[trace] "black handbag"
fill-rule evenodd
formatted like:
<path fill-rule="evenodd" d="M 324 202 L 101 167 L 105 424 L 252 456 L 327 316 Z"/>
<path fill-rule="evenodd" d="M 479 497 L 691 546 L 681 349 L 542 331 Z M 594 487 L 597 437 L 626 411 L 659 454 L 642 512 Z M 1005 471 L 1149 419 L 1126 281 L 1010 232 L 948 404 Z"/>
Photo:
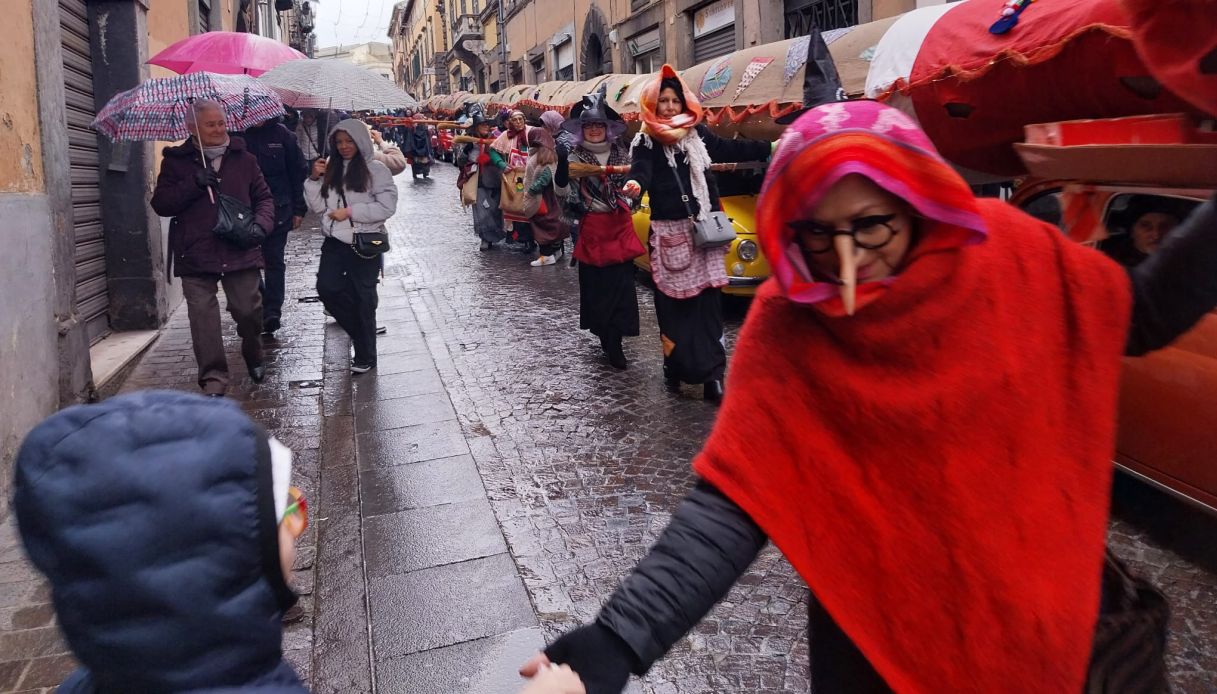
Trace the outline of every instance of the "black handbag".
<path fill-rule="evenodd" d="M 390 246 L 388 233 L 383 228 L 379 231 L 371 232 L 354 232 L 351 246 L 355 254 L 365 259 L 374 259 L 390 250 Z M 343 193 L 339 193 L 340 199 L 344 207 L 350 209 Z M 348 216 L 348 221 L 353 229 L 354 221 Z"/>
<path fill-rule="evenodd" d="M 730 218 L 722 211 L 708 211 L 706 220 L 698 220 L 692 209 L 689 196 L 680 178 L 678 169 L 673 166 L 672 171 L 681 194 L 681 198 L 693 223 L 693 243 L 696 248 L 701 249 L 719 247 L 727 245 L 737 238 Z"/>
<path fill-rule="evenodd" d="M 254 214 L 250 208 L 237 198 L 217 191 L 217 221 L 213 231 L 222 240 L 243 250 L 251 249 L 260 246 L 266 238 L 267 230 L 263 229 L 256 223 Z"/>

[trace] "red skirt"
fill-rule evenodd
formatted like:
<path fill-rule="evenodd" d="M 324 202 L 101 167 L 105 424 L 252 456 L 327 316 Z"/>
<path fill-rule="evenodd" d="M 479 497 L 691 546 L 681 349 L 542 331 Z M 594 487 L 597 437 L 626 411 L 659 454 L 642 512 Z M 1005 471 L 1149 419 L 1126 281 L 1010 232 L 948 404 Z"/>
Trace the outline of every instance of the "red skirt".
<path fill-rule="evenodd" d="M 580 222 L 579 234 L 574 253 L 579 262 L 598 267 L 604 267 L 630 261 L 646 253 L 634 230 L 631 215 L 627 209 L 619 209 L 613 212 L 595 212 L 586 214 Z"/>

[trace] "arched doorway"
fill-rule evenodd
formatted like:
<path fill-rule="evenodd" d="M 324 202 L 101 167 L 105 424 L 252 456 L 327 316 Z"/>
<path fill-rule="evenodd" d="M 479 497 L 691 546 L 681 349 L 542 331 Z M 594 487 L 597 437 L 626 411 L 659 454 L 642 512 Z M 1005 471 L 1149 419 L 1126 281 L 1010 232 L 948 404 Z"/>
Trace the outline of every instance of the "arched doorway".
<path fill-rule="evenodd" d="M 590 8 L 585 20 L 579 64 L 580 68 L 580 77 L 584 80 L 611 73 L 613 70 L 611 53 L 607 38 L 607 21 L 599 9 L 594 5 Z"/>

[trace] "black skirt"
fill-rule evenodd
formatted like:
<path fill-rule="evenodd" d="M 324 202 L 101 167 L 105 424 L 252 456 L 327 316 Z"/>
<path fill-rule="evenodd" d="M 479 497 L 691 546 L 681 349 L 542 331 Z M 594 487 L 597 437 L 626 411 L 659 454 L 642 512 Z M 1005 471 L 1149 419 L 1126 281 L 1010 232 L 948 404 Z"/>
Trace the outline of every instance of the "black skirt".
<path fill-rule="evenodd" d="M 658 290 L 654 292 L 655 307 L 665 354 L 664 377 L 690 384 L 699 384 L 723 379 L 726 365 L 726 355 L 721 304 L 721 290 L 712 287 L 688 299 L 675 299 Z"/>
<path fill-rule="evenodd" d="M 580 327 L 602 337 L 625 336 L 636 336 L 640 333 L 639 310 L 634 278 L 634 264 L 628 261 L 599 268 L 582 262 L 578 264 L 580 293 Z"/>

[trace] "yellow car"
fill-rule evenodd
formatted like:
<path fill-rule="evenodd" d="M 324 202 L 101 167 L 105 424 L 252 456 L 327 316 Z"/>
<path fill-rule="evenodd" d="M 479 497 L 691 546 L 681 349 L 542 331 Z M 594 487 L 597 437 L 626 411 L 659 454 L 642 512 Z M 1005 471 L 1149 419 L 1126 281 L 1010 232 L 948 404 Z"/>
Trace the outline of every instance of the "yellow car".
<path fill-rule="evenodd" d="M 723 293 L 739 296 L 754 296 L 757 287 L 770 275 L 770 266 L 761 251 L 755 230 L 755 210 L 757 194 L 743 194 L 720 197 L 723 210 L 732 221 L 737 237 L 731 244 L 729 252 L 724 256 L 729 284 L 723 288 Z M 633 216 L 634 229 L 644 247 L 649 249 L 648 243 L 650 228 L 649 199 L 644 195 L 641 207 Z M 651 273 L 650 254 L 641 256 L 635 260 L 635 265 L 646 272 Z"/>

